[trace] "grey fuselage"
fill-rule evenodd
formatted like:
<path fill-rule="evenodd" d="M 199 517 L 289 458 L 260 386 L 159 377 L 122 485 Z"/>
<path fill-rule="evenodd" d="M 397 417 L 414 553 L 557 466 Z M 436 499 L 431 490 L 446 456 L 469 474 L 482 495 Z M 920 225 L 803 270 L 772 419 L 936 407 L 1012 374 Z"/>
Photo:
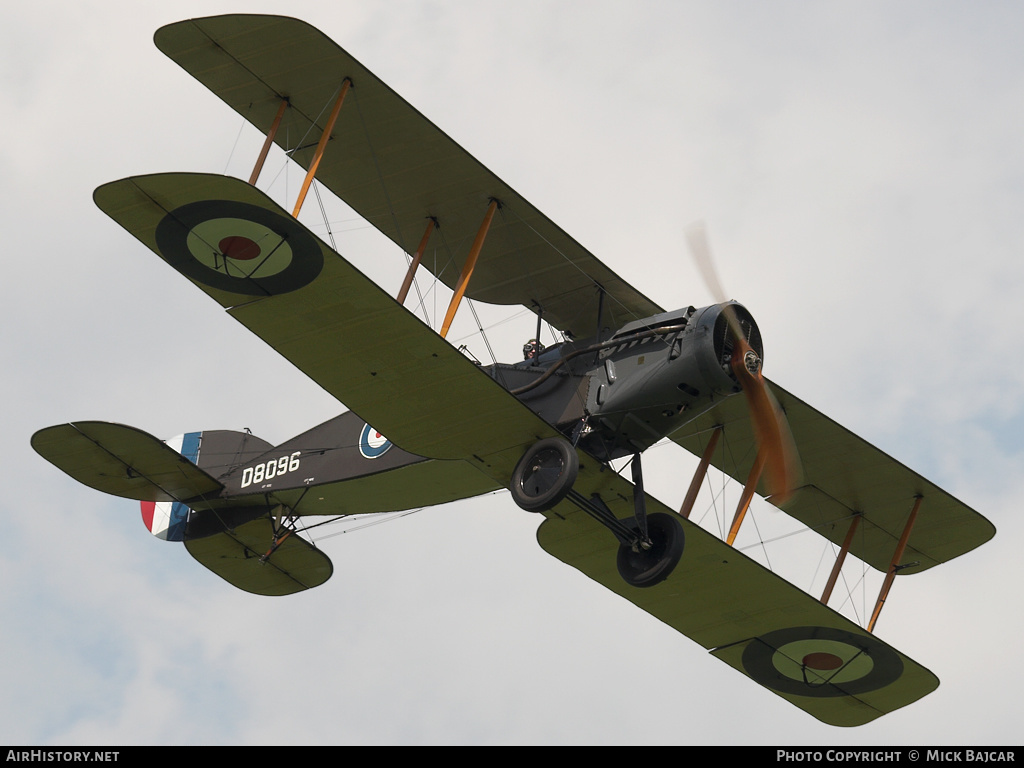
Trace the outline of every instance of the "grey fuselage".
<path fill-rule="evenodd" d="M 697 309 L 689 307 L 639 320 L 589 339 L 565 342 L 543 351 L 536 359 L 481 368 L 490 376 L 586 452 L 603 461 L 642 452 L 721 399 L 740 392 L 730 366 L 733 344 L 722 304 Z M 275 447 L 245 432 L 203 431 L 198 464 L 225 486 L 217 499 L 198 500 L 189 521 L 189 539 L 211 535 L 235 523 L 268 513 L 267 508 L 281 502 L 299 514 L 337 514 L 406 508 L 409 504 L 388 494 L 402 483 L 376 487 L 369 503 L 363 494 L 357 508 L 348 503 L 349 481 L 402 470 L 430 460 L 402 450 L 349 411 Z M 745 308 L 731 304 L 749 343 L 759 357 L 763 350 L 757 326 Z M 443 482 L 436 498 L 424 503 L 440 503 L 460 496 Z M 481 475 L 471 495 L 490 490 L 489 479 Z M 459 477 L 458 489 L 468 489 L 466 478 Z"/>
<path fill-rule="evenodd" d="M 569 436 L 579 436 L 578 445 L 602 461 L 641 452 L 691 419 L 717 400 L 741 391 L 730 369 L 732 345 L 722 304 L 698 309 L 689 307 L 635 321 L 616 331 L 580 341 L 565 342 L 543 351 L 537 358 L 511 365 L 501 364 L 486 367 L 488 373 L 535 412 Z M 748 311 L 737 303 L 730 304 L 758 358 L 763 352 L 759 331 Z"/>

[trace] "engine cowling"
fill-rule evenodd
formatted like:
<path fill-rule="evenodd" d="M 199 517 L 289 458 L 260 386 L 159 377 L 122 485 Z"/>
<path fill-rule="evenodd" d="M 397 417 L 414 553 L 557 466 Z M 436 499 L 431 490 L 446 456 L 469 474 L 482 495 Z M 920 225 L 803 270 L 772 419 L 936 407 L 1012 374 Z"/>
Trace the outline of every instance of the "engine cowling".
<path fill-rule="evenodd" d="M 643 450 L 681 426 L 717 398 L 732 396 L 741 390 L 731 367 L 733 343 L 723 305 L 712 305 L 698 309 L 691 307 L 646 318 L 627 325 L 615 333 L 599 352 L 598 367 L 594 369 L 588 395 L 589 431 L 583 439 L 587 450 L 607 460 Z M 763 355 L 762 340 L 755 321 L 747 309 L 738 303 L 729 302 L 748 341 L 759 360 Z"/>

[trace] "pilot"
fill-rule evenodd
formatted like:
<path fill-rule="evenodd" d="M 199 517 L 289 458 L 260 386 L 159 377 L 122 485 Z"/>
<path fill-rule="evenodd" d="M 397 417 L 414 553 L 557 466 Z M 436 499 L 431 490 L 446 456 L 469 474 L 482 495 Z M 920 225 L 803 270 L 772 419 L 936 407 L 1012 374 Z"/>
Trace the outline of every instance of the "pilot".
<path fill-rule="evenodd" d="M 523 347 L 524 360 L 531 360 L 539 356 L 541 352 L 543 352 L 545 348 L 537 339 L 530 339 Z"/>

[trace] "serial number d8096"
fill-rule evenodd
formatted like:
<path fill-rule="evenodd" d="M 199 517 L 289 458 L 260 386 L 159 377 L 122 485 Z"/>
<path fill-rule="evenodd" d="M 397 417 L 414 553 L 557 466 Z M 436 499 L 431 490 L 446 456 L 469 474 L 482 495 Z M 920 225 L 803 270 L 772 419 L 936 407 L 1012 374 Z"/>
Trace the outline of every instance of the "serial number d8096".
<path fill-rule="evenodd" d="M 241 489 L 251 484 L 260 483 L 297 470 L 300 464 L 299 459 L 301 451 L 297 451 L 288 456 L 283 456 L 278 459 L 268 461 L 253 467 L 248 467 L 243 470 L 241 482 Z"/>

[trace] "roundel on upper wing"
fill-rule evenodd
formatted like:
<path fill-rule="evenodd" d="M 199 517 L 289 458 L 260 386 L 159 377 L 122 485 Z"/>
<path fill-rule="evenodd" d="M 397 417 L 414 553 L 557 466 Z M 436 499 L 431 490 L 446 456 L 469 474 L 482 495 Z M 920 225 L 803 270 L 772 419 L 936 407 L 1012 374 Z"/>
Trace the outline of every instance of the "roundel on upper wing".
<path fill-rule="evenodd" d="M 167 214 L 158 224 L 155 234 L 156 244 L 161 254 L 169 264 L 190 278 L 214 288 L 246 295 L 263 296 L 291 292 L 316 279 L 323 266 L 323 254 L 315 239 L 294 219 L 261 207 L 237 201 L 207 200 L 184 205 Z"/>
<path fill-rule="evenodd" d="M 903 662 L 894 650 L 872 637 L 826 627 L 792 627 L 767 633 L 752 641 L 743 652 L 742 663 L 747 674 L 762 685 L 782 693 L 816 697 L 837 697 L 864 693 L 881 688 L 897 680 L 903 673 Z"/>
<path fill-rule="evenodd" d="M 376 459 L 383 455 L 392 447 L 392 443 L 378 431 L 373 428 L 368 424 L 365 424 L 362 430 L 359 441 L 359 449 L 362 456 L 368 459 Z"/>

